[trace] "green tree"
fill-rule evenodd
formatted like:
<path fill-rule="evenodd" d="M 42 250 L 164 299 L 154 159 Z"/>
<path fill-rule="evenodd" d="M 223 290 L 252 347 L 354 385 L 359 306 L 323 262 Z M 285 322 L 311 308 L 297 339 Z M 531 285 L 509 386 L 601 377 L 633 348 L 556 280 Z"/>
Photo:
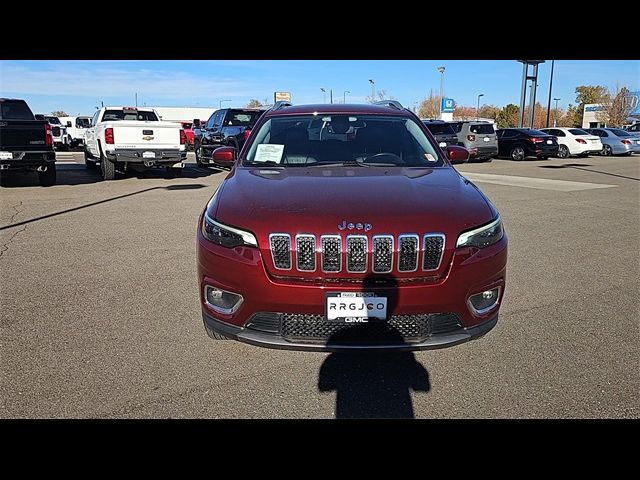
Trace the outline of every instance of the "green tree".
<path fill-rule="evenodd" d="M 66 112 L 62 110 L 57 110 L 59 111 L 53 111 L 52 114 L 53 116 L 58 117 L 65 117 L 69 116 Z"/>
<path fill-rule="evenodd" d="M 610 96 L 606 87 L 598 85 L 594 86 L 586 86 L 582 85 L 575 88 L 577 106 L 575 107 L 574 114 L 573 124 L 578 127 L 582 126 L 584 108 L 585 104 L 606 103 L 610 102 Z"/>
<path fill-rule="evenodd" d="M 519 107 L 514 104 L 509 104 L 504 107 L 498 113 L 496 117 L 496 121 L 499 128 L 512 128 L 517 126 L 518 124 Z"/>

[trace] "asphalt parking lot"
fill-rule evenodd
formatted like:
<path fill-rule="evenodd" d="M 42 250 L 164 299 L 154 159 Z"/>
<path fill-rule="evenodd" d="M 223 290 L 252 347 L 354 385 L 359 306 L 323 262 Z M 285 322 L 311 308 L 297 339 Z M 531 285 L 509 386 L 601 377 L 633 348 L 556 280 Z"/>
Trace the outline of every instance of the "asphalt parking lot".
<path fill-rule="evenodd" d="M 487 164 L 466 164 L 458 167 L 488 195 L 501 212 L 510 242 L 506 296 L 497 327 L 484 338 L 448 349 L 414 353 L 350 355 L 267 350 L 234 342 L 212 342 L 203 331 L 196 280 L 195 235 L 198 214 L 226 173 L 189 165 L 181 178 L 169 179 L 159 172 L 102 182 L 97 171 L 85 171 L 81 153 L 60 153 L 57 186 L 40 188 L 34 175 L 9 180 L 0 190 L 0 417 L 80 417 L 335 418 L 337 395 L 342 404 L 339 416 L 414 416 L 418 418 L 485 418 L 574 417 L 640 418 L 640 156 L 576 158 L 518 162 L 499 159 Z"/>

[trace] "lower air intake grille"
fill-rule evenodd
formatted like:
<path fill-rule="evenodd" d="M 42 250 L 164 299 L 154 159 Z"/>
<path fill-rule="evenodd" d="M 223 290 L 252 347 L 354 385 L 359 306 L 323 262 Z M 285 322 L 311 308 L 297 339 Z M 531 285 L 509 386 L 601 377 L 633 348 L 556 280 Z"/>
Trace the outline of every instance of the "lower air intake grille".
<path fill-rule="evenodd" d="M 388 321 L 357 324 L 327 322 L 323 315 L 282 314 L 281 321 L 281 335 L 287 340 L 308 343 L 325 343 L 362 345 L 367 344 L 391 344 L 414 343 L 423 341 L 433 334 L 441 334 L 460 329 L 461 325 L 455 314 L 393 315 Z"/>

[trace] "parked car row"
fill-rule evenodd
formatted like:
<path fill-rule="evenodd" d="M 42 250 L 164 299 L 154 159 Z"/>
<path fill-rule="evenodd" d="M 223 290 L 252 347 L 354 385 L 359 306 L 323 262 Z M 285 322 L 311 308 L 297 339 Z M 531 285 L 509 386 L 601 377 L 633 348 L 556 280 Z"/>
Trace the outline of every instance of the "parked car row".
<path fill-rule="evenodd" d="M 587 129 L 558 127 L 537 129 L 523 128 L 510 128 L 494 130 L 493 124 L 485 121 L 460 121 L 448 122 L 430 119 L 422 121 L 439 142 L 440 147 L 445 148 L 450 145 L 463 146 L 469 150 L 470 160 L 489 161 L 497 156 L 520 161 L 530 156 L 545 160 L 550 157 L 567 158 L 571 156 L 586 156 L 596 154 L 605 156 L 614 155 L 629 155 L 640 152 L 640 123 L 626 129 L 612 128 L 597 128 Z"/>

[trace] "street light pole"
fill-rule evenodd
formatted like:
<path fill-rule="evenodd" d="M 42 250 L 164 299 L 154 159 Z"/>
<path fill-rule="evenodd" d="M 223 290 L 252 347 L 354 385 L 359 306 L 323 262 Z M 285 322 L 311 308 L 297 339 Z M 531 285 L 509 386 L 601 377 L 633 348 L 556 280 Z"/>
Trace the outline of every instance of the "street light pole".
<path fill-rule="evenodd" d="M 439 66 L 441 67 L 437 67 L 437 71 L 441 74 L 440 83 L 440 99 L 444 98 L 444 77 L 445 67 L 443 66 Z"/>
<path fill-rule="evenodd" d="M 550 111 L 551 102 L 552 94 L 553 76 L 554 74 L 554 66 L 555 60 L 552 60 L 550 79 L 550 83 L 548 99 L 546 125 L 547 129 L 549 127 Z"/>
<path fill-rule="evenodd" d="M 222 103 L 225 102 L 230 102 L 233 100 L 226 99 L 224 100 L 220 100 L 219 103 L 219 107 L 221 110 L 222 106 Z"/>
<path fill-rule="evenodd" d="M 348 93 L 352 93 L 349 91 L 344 91 L 343 94 L 343 104 L 347 103 L 346 102 L 346 94 Z"/>
<path fill-rule="evenodd" d="M 330 103 L 332 104 L 333 102 L 332 89 L 330 89 Z"/>
<path fill-rule="evenodd" d="M 557 116 L 558 110 L 558 101 L 562 99 L 560 98 L 554 98 L 555 104 L 554 121 L 554 125 L 552 126 L 556 127 Z"/>
<path fill-rule="evenodd" d="M 481 97 L 485 95 L 482 93 L 477 96 L 477 105 L 476 116 L 476 120 L 479 120 L 479 116 L 480 100 Z"/>
<path fill-rule="evenodd" d="M 372 86 L 372 103 L 376 102 L 375 101 L 375 83 L 373 79 L 369 79 L 368 81 Z"/>
<path fill-rule="evenodd" d="M 323 103 L 326 103 L 326 89 L 321 87 L 320 89 L 323 93 Z"/>

